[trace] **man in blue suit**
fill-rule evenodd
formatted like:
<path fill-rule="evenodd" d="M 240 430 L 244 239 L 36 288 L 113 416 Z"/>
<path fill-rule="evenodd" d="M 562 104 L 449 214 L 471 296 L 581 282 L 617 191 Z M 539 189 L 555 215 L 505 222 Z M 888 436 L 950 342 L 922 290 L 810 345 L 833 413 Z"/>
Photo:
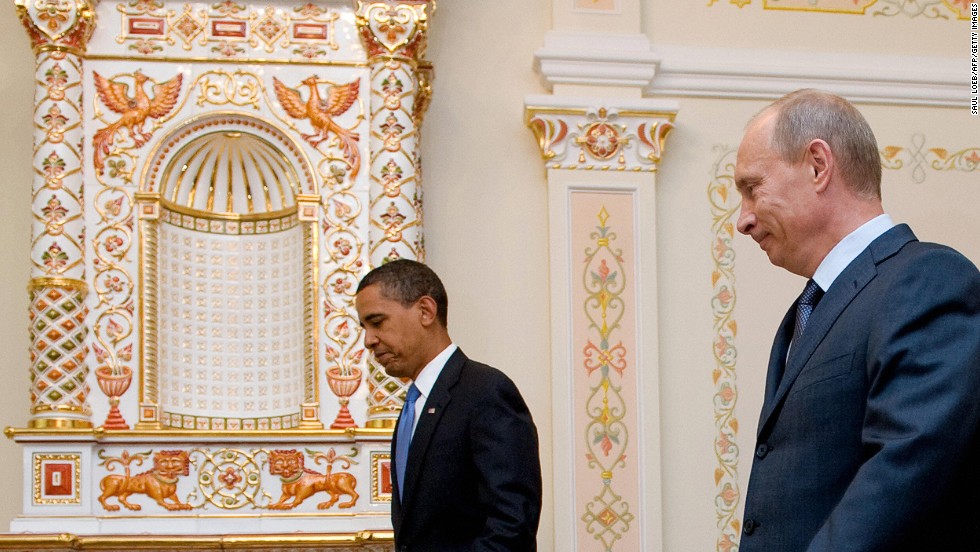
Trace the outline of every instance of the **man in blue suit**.
<path fill-rule="evenodd" d="M 364 331 L 364 343 L 389 375 L 413 380 L 392 441 L 393 487 L 392 518 L 397 552 L 535 552 L 542 497 L 542 488 L 537 433 L 528 409 L 514 383 L 499 370 L 469 359 L 450 339 L 447 329 L 448 298 L 438 276 L 424 264 L 409 260 L 397 260 L 373 269 L 360 282 L 354 302 Z"/>
<path fill-rule="evenodd" d="M 755 239 L 774 265 L 811 280 L 795 305 L 786 313 L 774 339 L 745 506 L 740 552 L 955 552 L 980 550 L 980 488 L 976 474 L 980 466 L 980 274 L 968 259 L 946 246 L 920 242 L 907 225 L 895 225 L 881 207 L 881 170 L 877 145 L 869 125 L 852 105 L 836 95 L 805 89 L 781 98 L 750 121 L 738 152 L 735 179 L 743 200 L 737 229 Z"/>

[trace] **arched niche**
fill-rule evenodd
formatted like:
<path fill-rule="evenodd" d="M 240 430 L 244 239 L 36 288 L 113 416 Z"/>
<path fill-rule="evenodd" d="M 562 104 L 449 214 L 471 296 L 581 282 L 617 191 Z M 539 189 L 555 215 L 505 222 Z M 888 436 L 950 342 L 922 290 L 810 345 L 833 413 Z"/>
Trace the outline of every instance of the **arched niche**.
<path fill-rule="evenodd" d="M 186 121 L 159 143 L 145 167 L 138 196 L 141 231 L 141 309 L 143 313 L 140 412 L 140 425 L 145 428 L 174 428 L 204 430 L 272 430 L 299 427 L 322 427 L 317 412 L 315 316 L 316 294 L 315 231 L 318 209 L 318 191 L 310 164 L 297 144 L 271 124 L 242 114 L 216 113 Z"/>

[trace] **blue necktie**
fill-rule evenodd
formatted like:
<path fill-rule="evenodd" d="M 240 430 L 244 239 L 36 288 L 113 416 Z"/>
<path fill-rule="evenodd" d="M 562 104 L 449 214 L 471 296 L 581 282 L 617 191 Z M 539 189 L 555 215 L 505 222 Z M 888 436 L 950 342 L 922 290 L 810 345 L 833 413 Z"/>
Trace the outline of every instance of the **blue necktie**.
<path fill-rule="evenodd" d="M 399 492 L 399 498 L 403 500 L 405 473 L 410 444 L 412 438 L 415 415 L 415 404 L 420 395 L 419 390 L 413 382 L 408 389 L 406 400 L 403 407 L 398 424 L 397 437 L 397 447 L 395 453 L 395 463 Z"/>
<path fill-rule="evenodd" d="M 797 342 L 804 330 L 809 318 L 824 292 L 819 287 L 814 280 L 810 279 L 807 283 L 797 305 L 796 320 L 793 337 L 793 343 Z"/>

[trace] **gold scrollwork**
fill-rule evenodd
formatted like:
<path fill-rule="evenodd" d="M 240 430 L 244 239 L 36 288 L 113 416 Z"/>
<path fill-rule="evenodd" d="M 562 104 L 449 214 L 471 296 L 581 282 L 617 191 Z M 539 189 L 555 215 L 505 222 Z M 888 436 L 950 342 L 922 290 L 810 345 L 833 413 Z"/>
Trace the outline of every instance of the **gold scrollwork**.
<path fill-rule="evenodd" d="M 253 73 L 239 69 L 233 72 L 222 70 L 207 71 L 197 78 L 195 85 L 199 90 L 196 102 L 198 106 L 202 106 L 206 103 L 213 105 L 220 106 L 231 104 L 237 106 L 251 106 L 256 110 L 261 109 L 259 104 L 264 93 L 264 88 L 260 78 Z"/>

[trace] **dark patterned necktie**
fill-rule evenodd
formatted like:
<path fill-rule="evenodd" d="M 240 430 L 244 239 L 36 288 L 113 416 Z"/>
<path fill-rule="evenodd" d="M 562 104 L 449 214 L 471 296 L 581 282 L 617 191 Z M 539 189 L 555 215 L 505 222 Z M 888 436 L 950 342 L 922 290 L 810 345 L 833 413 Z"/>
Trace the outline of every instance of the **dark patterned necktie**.
<path fill-rule="evenodd" d="M 802 334 L 807 324 L 809 318 L 824 292 L 819 287 L 814 280 L 810 279 L 807 283 L 801 296 L 797 304 L 796 321 L 793 337 L 793 343 L 796 343 L 799 338 Z"/>
<path fill-rule="evenodd" d="M 406 400 L 401 413 L 398 425 L 397 436 L 397 448 L 395 452 L 395 457 L 396 471 L 400 500 L 404 497 L 403 493 L 406 467 L 410 444 L 412 438 L 415 413 L 415 404 L 420 395 L 420 391 L 413 382 L 408 389 Z"/>

